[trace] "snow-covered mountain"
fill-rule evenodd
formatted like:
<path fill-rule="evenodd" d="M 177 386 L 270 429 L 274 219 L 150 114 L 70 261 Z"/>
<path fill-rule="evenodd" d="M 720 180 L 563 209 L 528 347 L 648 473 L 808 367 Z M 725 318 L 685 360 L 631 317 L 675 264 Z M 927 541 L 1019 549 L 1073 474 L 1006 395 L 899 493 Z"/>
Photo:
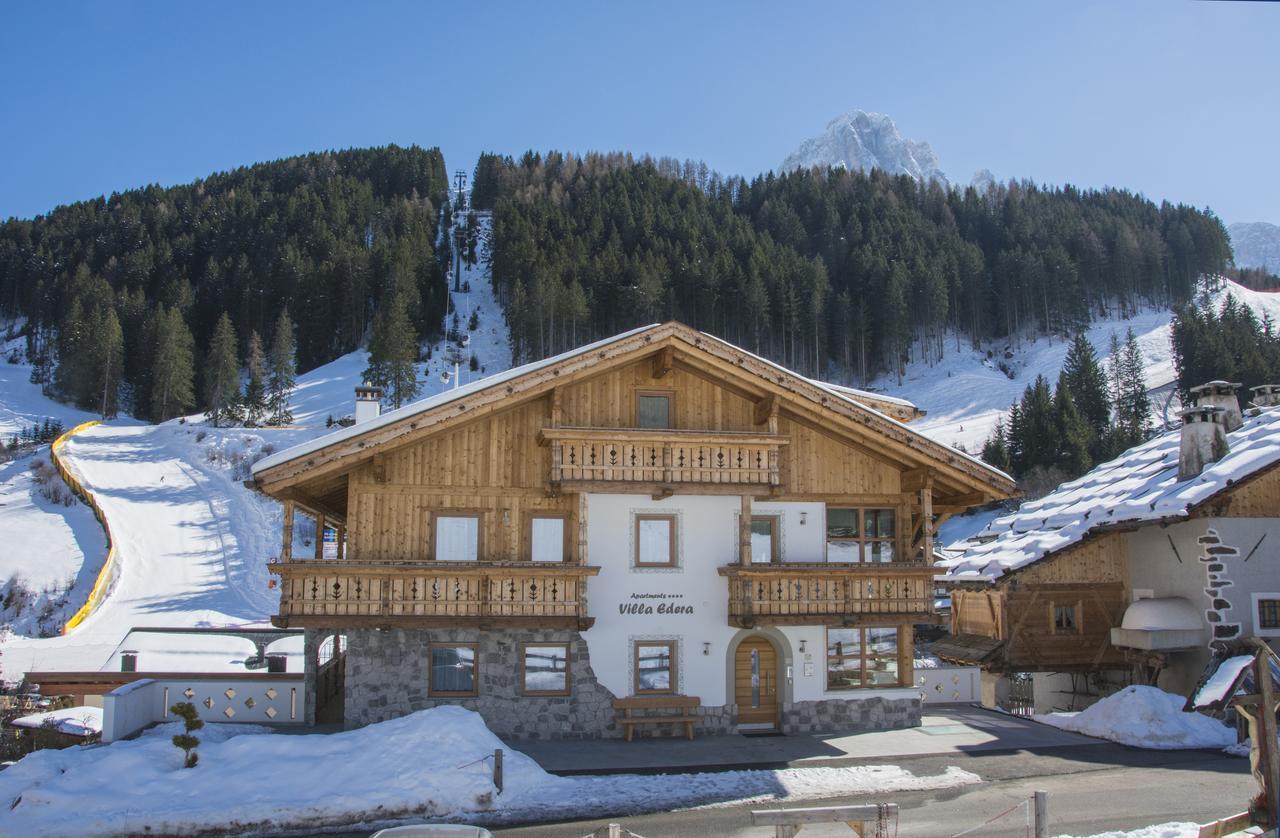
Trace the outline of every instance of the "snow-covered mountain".
<path fill-rule="evenodd" d="M 1264 222 L 1231 223 L 1228 228 L 1236 265 L 1240 267 L 1262 268 L 1273 274 L 1280 274 L 1280 226 Z"/>
<path fill-rule="evenodd" d="M 832 119 L 822 134 L 805 141 L 780 164 L 783 171 L 814 167 L 840 167 L 867 170 L 878 168 L 892 174 L 906 174 L 918 180 L 936 179 L 947 184 L 936 155 L 928 142 L 918 142 L 903 137 L 890 117 L 883 114 L 854 110 Z"/>

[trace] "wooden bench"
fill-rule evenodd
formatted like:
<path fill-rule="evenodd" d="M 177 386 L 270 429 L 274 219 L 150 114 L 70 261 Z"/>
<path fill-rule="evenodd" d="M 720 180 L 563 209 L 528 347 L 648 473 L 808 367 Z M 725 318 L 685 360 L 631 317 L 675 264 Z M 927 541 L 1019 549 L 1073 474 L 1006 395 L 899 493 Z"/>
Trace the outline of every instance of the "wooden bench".
<path fill-rule="evenodd" d="M 684 724 L 686 737 L 691 740 L 694 735 L 694 725 L 698 718 L 693 712 L 700 704 L 700 698 L 693 696 L 671 695 L 656 695 L 621 698 L 613 701 L 614 709 L 621 714 L 617 721 L 624 728 L 626 741 L 632 741 L 635 727 L 641 725 Z"/>

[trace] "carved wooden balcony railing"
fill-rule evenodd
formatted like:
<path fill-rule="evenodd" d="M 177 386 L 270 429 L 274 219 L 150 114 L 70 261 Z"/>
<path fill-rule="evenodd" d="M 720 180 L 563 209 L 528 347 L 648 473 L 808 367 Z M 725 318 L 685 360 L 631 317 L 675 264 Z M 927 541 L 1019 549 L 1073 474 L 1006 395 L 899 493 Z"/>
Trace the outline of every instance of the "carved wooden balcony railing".
<path fill-rule="evenodd" d="M 848 564 L 796 564 L 723 565 L 718 572 L 729 580 L 729 624 L 741 627 L 765 625 L 893 625 L 903 623 L 937 623 L 932 594 L 935 569 L 922 563 Z"/>
<path fill-rule="evenodd" d="M 581 428 L 543 428 L 539 436 L 540 443 L 551 446 L 551 483 L 558 485 L 618 483 L 670 487 L 685 484 L 722 487 L 727 491 L 742 487 L 776 487 L 780 485 L 780 447 L 790 441 L 787 437 L 766 433 L 669 430 Z"/>
<path fill-rule="evenodd" d="M 354 627 L 358 626 L 457 627 L 508 626 L 585 629 L 594 621 L 587 615 L 586 578 L 597 574 L 600 568 L 565 564 L 536 564 L 528 562 L 423 562 L 410 565 L 359 564 L 342 561 L 305 561 L 274 564 L 270 569 L 281 576 L 281 599 L 279 615 L 272 622 L 281 627 Z"/>

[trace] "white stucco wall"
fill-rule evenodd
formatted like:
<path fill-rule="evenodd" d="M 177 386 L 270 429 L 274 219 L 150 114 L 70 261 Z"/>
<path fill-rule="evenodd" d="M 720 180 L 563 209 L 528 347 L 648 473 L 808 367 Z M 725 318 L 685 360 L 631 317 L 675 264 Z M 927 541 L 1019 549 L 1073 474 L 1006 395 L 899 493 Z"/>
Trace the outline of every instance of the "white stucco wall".
<path fill-rule="evenodd" d="M 635 639 L 678 640 L 678 692 L 699 697 L 704 705 L 732 704 L 730 650 L 736 637 L 754 634 L 728 624 L 728 584 L 717 568 L 736 562 L 740 499 L 734 496 L 674 496 L 657 502 L 647 495 L 592 494 L 587 497 L 588 562 L 602 569 L 588 584 L 589 608 L 597 622 L 583 634 L 588 643 L 593 670 L 599 682 L 619 696 L 633 694 L 632 646 Z M 825 632 L 823 626 L 799 626 L 761 632 L 782 643 L 780 693 L 782 701 L 805 701 L 839 698 L 855 700 L 875 696 L 892 699 L 919 696 L 914 688 L 833 692 L 825 689 Z M 820 562 L 825 560 L 824 504 L 765 502 L 753 504 L 753 514 L 780 517 L 780 551 L 783 562 Z M 676 568 L 634 568 L 632 560 L 635 539 L 633 517 L 638 513 L 677 515 L 678 559 Z"/>
<path fill-rule="evenodd" d="M 1203 547 L 1197 540 L 1211 529 L 1216 531 L 1222 545 L 1234 548 L 1235 554 L 1222 556 L 1222 576 L 1232 584 L 1220 588 L 1220 596 L 1233 606 L 1222 613 L 1223 623 L 1240 625 L 1239 638 L 1256 634 L 1253 593 L 1280 591 L 1280 518 L 1209 518 L 1182 522 L 1165 527 L 1147 526 L 1128 535 L 1130 586 L 1135 595 L 1149 593 L 1156 597 L 1185 597 L 1202 615 L 1213 607 L 1213 599 L 1207 593 L 1206 563 L 1201 561 Z M 1212 628 L 1206 617 L 1204 624 L 1204 645 L 1193 651 L 1172 653 L 1166 670 L 1159 683 L 1163 689 L 1184 694 L 1192 689 L 1208 661 Z"/>

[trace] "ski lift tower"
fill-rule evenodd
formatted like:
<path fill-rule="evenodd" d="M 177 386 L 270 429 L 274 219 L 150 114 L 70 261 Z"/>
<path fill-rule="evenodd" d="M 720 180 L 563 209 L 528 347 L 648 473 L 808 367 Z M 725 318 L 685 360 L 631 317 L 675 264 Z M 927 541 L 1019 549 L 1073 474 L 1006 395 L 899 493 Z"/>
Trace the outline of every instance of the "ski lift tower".
<path fill-rule="evenodd" d="M 467 180 L 467 173 L 463 170 L 455 170 L 455 182 L 458 194 L 455 206 L 456 211 L 461 212 L 466 209 L 466 203 L 465 192 Z"/>

